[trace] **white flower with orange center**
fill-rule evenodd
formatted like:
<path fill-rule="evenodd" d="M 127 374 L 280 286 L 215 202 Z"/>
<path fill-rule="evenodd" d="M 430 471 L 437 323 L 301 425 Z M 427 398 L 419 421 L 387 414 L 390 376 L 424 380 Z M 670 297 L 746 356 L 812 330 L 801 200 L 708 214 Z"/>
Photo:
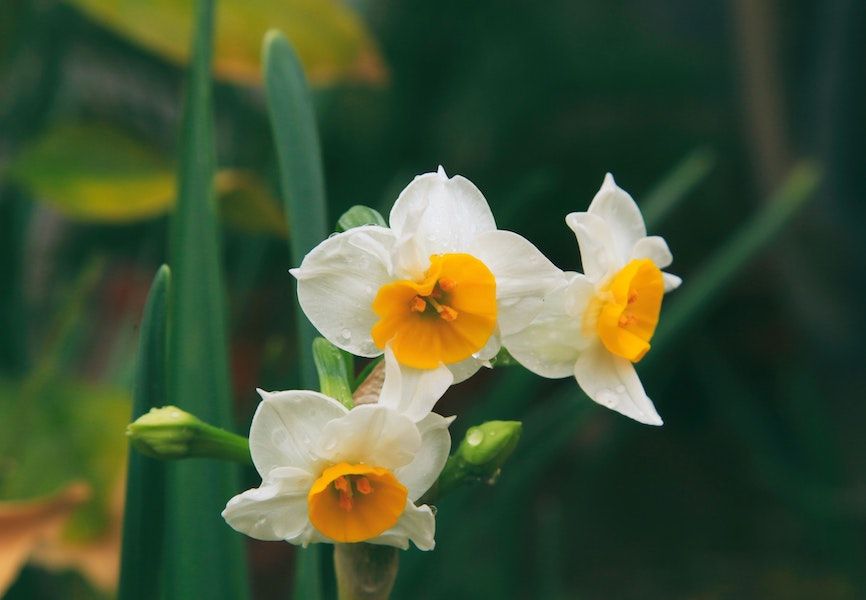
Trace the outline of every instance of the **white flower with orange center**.
<path fill-rule="evenodd" d="M 570 213 L 565 221 L 576 235 L 585 274 L 562 273 L 560 287 L 545 299 L 544 307 L 532 323 L 518 334 L 504 337 L 503 343 L 512 355 L 527 368 L 541 376 L 557 378 L 573 375 L 584 392 L 595 401 L 643 423 L 661 425 L 662 421 L 644 390 L 633 365 L 642 359 L 647 352 L 658 322 L 664 293 L 678 287 L 681 281 L 678 277 L 661 271 L 673 261 L 665 240 L 657 236 L 647 237 L 643 217 L 632 197 L 616 185 L 612 176 L 608 174 L 586 212 Z"/>
<path fill-rule="evenodd" d="M 435 521 L 430 506 L 414 504 L 436 481 L 447 459 L 451 443 L 448 426 L 452 420 L 428 411 L 449 384 L 432 391 L 414 387 L 413 382 L 389 376 L 400 368 L 386 363 L 386 379 L 378 404 L 359 405 L 351 410 L 324 394 L 310 391 L 259 392 L 263 398 L 252 421 L 249 438 L 252 460 L 262 479 L 262 485 L 231 498 L 222 514 L 233 529 L 260 540 L 281 540 L 305 546 L 312 542 L 346 543 L 365 542 L 407 548 L 409 539 L 422 551 L 434 548 Z"/>
<path fill-rule="evenodd" d="M 390 213 L 390 227 L 363 226 L 332 236 L 313 249 L 293 273 L 298 280 L 298 299 L 309 320 L 331 343 L 354 354 L 367 357 L 379 356 L 389 346 L 403 368 L 430 371 L 448 367 L 457 382 L 469 377 L 500 350 L 500 336 L 515 333 L 527 325 L 542 307 L 543 297 L 559 283 L 560 271 L 529 242 L 513 232 L 499 231 L 483 194 L 468 180 L 459 176 L 448 178 L 440 167 L 439 172 L 420 175 L 401 192 Z"/>

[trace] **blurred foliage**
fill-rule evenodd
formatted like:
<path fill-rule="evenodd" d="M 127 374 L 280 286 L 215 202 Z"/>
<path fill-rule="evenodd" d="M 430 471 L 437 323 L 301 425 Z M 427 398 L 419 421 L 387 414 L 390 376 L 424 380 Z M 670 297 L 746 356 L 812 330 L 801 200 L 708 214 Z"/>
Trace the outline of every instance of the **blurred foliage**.
<path fill-rule="evenodd" d="M 104 125 L 65 124 L 51 129 L 18 155 L 9 167 L 7 175 L 11 180 L 26 186 L 34 196 L 47 202 L 69 217 L 88 222 L 125 223 L 167 214 L 173 206 L 176 190 L 176 170 L 169 160 L 136 139 Z M 228 224 L 244 232 L 264 232 L 286 238 L 286 228 L 283 216 L 267 188 L 253 172 L 236 169 L 225 169 L 217 174 L 216 183 L 220 213 Z"/>
<path fill-rule="evenodd" d="M 265 0 L 223 0 L 220 4 L 220 14 L 215 36 L 214 71 L 217 76 L 238 83 L 257 84 L 261 79 L 260 56 L 261 41 L 267 29 L 276 28 L 285 31 L 292 40 L 311 80 L 320 84 L 343 80 L 354 80 L 381 83 L 386 75 L 380 56 L 363 22 L 340 0 L 286 0 L 276 3 Z M 169 59 L 182 63 L 188 62 L 192 27 L 194 2 L 189 0 L 67 0 L 101 23 Z"/>
<path fill-rule="evenodd" d="M 866 155 L 859 151 L 866 80 L 860 74 L 866 34 L 865 6 L 847 1 L 760 3 L 770 56 L 739 56 L 746 45 L 737 2 L 551 2 L 503 7 L 494 2 L 358 2 L 350 4 L 389 72 L 387 86 L 362 86 L 344 77 L 315 96 L 331 216 L 363 203 L 386 215 L 396 195 L 414 175 L 437 167 L 467 176 L 486 194 L 500 226 L 526 235 L 561 268 L 579 268 L 577 247 L 562 217 L 587 206 L 607 170 L 647 210 L 652 232 L 666 237 L 676 257 L 671 271 L 684 277 L 683 287 L 666 301 L 661 326 L 708 263 L 737 233 L 753 228 L 755 241 L 766 235 L 754 221 L 801 157 L 815 161 L 825 174 L 817 194 L 757 256 L 752 249 L 671 341 L 640 370 L 645 385 L 666 422 L 660 430 L 641 427 L 588 402 L 571 380 L 543 381 L 516 367 L 483 373 L 448 392 L 440 412 L 460 415 L 452 435 L 459 440 L 469 425 L 493 418 L 524 421 L 524 437 L 497 487 L 457 491 L 439 506 L 436 552 L 402 554 L 397 598 L 860 598 L 863 594 L 866 441 L 862 435 L 866 378 L 860 364 L 866 242 L 859 229 L 866 218 Z M 167 54 L 61 2 L 9 0 L 0 4 L 0 172 L 22 158 L 41 136 L 66 123 L 101 122 L 173 165 L 189 25 L 169 24 L 181 53 Z M 69 285 L 96 255 L 107 255 L 110 267 L 89 301 L 101 310 L 79 310 L 81 329 L 63 381 L 129 385 L 126 355 L 148 282 L 168 251 L 166 218 L 114 224 L 67 221 L 29 197 L 38 193 L 0 181 L 0 267 L 2 271 L 0 366 L 10 390 L 38 363 Z M 254 388 L 288 389 L 299 385 L 289 253 L 284 240 L 233 228 L 223 232 L 232 370 L 238 420 L 246 425 L 257 403 Z M 260 90 L 225 80 L 215 88 L 217 159 L 221 168 L 251 170 L 267 190 L 277 189 L 276 152 Z M 292 549 L 279 544 L 251 543 L 255 598 L 290 598 Z M 77 578 L 30 568 L 9 598 L 92 598 Z M 746 116 L 767 88 L 779 103 L 757 117 L 780 123 L 776 142 L 789 156 L 780 174 L 766 165 L 764 134 Z M 263 29 L 276 26 L 282 4 L 269 6 L 252 36 L 255 65 Z M 770 63 L 774 77 L 748 77 L 747 68 Z M 285 24 L 308 69 L 314 64 Z"/>

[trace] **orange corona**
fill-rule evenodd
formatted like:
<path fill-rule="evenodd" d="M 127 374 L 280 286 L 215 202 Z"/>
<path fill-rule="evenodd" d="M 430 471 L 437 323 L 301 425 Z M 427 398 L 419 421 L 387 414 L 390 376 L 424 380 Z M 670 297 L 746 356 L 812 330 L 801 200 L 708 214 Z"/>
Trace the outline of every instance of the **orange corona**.
<path fill-rule="evenodd" d="M 650 342 L 658 322 L 664 290 L 664 286 L 662 273 L 654 263 L 647 259 L 635 259 L 630 262 L 615 275 L 605 287 L 600 296 L 600 304 L 596 329 L 599 336 L 606 349 L 616 355 L 634 362 L 641 360 L 650 347 Z"/>
<path fill-rule="evenodd" d="M 482 349 L 495 330 L 497 313 L 495 277 L 479 259 L 467 254 L 445 254 L 430 256 L 430 266 L 421 281 L 400 280 L 381 286 L 371 306 L 379 319 L 372 329 L 373 341 L 382 349 L 389 343 L 399 363 L 422 370 L 435 368 L 441 363 L 449 364 L 463 360 Z"/>
<path fill-rule="evenodd" d="M 364 541 L 376 537 L 395 525 L 405 508 L 408 491 L 388 469 L 361 464 L 340 463 L 325 470 L 312 486 L 308 494 L 308 510 L 310 521 L 319 532 L 336 542 L 349 543 Z"/>

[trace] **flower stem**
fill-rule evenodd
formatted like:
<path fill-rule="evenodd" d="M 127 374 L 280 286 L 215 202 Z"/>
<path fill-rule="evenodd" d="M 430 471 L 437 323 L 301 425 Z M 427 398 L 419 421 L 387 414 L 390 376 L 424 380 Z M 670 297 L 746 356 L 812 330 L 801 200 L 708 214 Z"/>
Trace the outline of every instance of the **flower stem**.
<path fill-rule="evenodd" d="M 395 547 L 362 543 L 334 544 L 334 562 L 336 574 L 339 600 L 387 600 L 394 586 L 398 569 L 399 551 Z"/>

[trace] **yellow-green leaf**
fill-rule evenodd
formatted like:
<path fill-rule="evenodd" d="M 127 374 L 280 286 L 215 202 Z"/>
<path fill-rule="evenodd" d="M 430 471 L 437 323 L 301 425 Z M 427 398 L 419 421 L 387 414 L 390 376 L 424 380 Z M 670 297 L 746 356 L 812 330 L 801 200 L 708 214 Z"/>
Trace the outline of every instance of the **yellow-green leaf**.
<path fill-rule="evenodd" d="M 66 123 L 50 129 L 15 158 L 8 172 L 11 177 L 27 187 L 37 199 L 53 206 L 70 218 L 97 223 L 128 223 L 164 215 L 175 206 L 176 189 L 174 164 L 154 148 L 121 131 L 103 125 Z M 217 174 L 216 186 L 221 216 L 229 226 L 246 233 L 265 233 L 283 238 L 287 237 L 285 219 L 275 198 L 263 181 L 252 172 L 238 169 L 224 169 Z"/>
<path fill-rule="evenodd" d="M 49 203 L 70 217 L 88 221 L 122 223 L 153 217 L 166 213 L 173 202 L 175 190 L 173 169 L 158 153 L 123 133 L 105 126 L 76 124 L 64 124 L 51 129 L 18 155 L 10 166 L 9 175 L 28 187 L 36 197 Z"/>
<path fill-rule="evenodd" d="M 257 84 L 261 82 L 260 41 L 268 28 L 278 28 L 286 33 L 297 50 L 309 79 L 319 85 L 348 80 L 376 83 L 385 80 L 386 72 L 382 59 L 370 34 L 359 17 L 340 0 L 222 0 L 219 5 L 218 21 L 215 41 L 214 70 L 216 77 L 240 83 Z M 192 27 L 193 2 L 189 0 L 67 0 L 95 20 L 154 52 L 178 64 L 185 64 L 189 61 L 190 33 Z"/>

